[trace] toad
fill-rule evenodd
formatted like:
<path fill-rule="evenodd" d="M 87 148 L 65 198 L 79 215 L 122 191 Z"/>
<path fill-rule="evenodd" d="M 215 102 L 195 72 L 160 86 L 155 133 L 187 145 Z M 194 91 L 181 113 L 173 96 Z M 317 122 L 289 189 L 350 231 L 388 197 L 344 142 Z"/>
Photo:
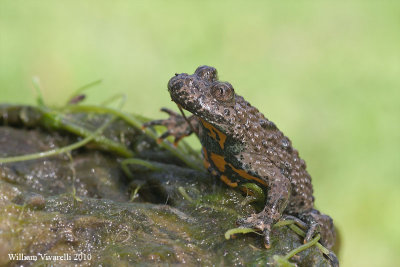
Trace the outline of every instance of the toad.
<path fill-rule="evenodd" d="M 313 189 L 310 176 L 306 169 L 306 164 L 292 144 L 288 137 L 283 134 L 274 123 L 267 118 L 241 96 L 235 93 L 233 86 L 229 82 L 219 81 L 216 68 L 208 66 L 199 66 L 192 75 L 185 73 L 177 74 L 169 80 L 168 89 L 172 99 L 177 105 L 193 114 L 187 118 L 167 109 L 161 109 L 170 115 L 169 119 L 152 121 L 144 124 L 144 127 L 155 125 L 163 125 L 167 127 L 167 131 L 160 137 L 161 139 L 171 136 L 175 136 L 175 142 L 188 135 L 196 133 L 201 143 L 205 166 L 211 174 L 220 179 L 230 187 L 243 189 L 243 185 L 250 182 L 255 183 L 264 190 L 266 196 L 265 205 L 262 211 L 247 218 L 240 219 L 237 223 L 242 227 L 257 229 L 263 233 L 265 247 L 270 248 L 270 233 L 273 225 L 281 219 L 291 218 L 308 230 L 304 242 L 310 241 L 317 232 L 321 234 L 321 243 L 331 250 L 335 240 L 335 232 L 332 219 L 314 208 Z"/>

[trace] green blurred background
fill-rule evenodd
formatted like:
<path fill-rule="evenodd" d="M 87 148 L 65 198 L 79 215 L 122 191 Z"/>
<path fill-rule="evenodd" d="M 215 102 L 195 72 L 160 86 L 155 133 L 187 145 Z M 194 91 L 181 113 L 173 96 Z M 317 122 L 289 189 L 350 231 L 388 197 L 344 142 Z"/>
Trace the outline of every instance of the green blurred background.
<path fill-rule="evenodd" d="M 13 1 L 1 0 L 0 7 L 0 102 L 34 104 L 35 97 L 31 81 L 33 76 L 40 77 L 45 100 L 48 105 L 61 105 L 76 88 L 94 80 L 103 79 L 102 84 L 88 91 L 88 103 L 99 103 L 117 93 L 125 93 L 128 100 L 123 110 L 155 118 L 164 117 L 158 110 L 163 106 L 174 108 L 166 89 L 167 80 L 176 72 L 193 72 L 198 65 L 207 64 L 217 67 L 221 79 L 230 81 L 237 91 L 272 120 L 290 137 L 304 159 L 313 178 L 317 207 L 333 217 L 341 232 L 342 239 L 341 266 L 393 266 L 400 261 L 400 158 L 399 154 L 400 144 L 400 3 L 395 1 L 360 1 L 346 2 L 288 1 L 284 3 L 219 1 Z"/>

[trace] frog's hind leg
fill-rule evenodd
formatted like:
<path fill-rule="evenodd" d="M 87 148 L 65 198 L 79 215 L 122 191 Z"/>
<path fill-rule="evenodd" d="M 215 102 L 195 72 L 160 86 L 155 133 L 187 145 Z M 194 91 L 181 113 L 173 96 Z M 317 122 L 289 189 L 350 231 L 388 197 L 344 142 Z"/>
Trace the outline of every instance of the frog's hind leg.
<path fill-rule="evenodd" d="M 253 228 L 262 231 L 264 238 L 264 244 L 266 248 L 270 248 L 271 244 L 270 237 L 271 230 L 273 225 L 281 218 L 282 214 L 286 207 L 288 203 L 289 198 L 289 194 L 291 186 L 289 179 L 284 176 L 279 174 L 269 181 L 270 189 L 268 193 L 265 209 L 259 213 L 251 215 L 250 217 L 238 220 L 237 223 L 240 227 L 249 228 Z"/>

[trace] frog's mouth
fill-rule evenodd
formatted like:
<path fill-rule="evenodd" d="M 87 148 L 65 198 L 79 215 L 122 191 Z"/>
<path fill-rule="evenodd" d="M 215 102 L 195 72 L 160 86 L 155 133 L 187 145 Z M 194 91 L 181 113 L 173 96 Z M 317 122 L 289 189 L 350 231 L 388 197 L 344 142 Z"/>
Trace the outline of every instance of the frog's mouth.
<path fill-rule="evenodd" d="M 202 94 L 203 94 L 199 88 L 199 86 L 196 81 L 191 78 L 191 76 L 185 73 L 180 74 L 175 74 L 175 76 L 171 78 L 168 84 L 168 90 L 170 94 L 171 98 L 177 105 L 186 110 L 196 115 L 197 111 L 201 110 L 203 108 L 201 104 Z"/>

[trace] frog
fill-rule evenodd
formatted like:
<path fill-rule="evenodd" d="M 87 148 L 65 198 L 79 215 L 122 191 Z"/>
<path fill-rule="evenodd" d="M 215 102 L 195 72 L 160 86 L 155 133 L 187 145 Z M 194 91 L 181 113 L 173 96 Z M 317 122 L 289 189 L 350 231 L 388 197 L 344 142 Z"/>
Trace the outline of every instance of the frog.
<path fill-rule="evenodd" d="M 298 152 L 292 145 L 291 140 L 282 133 L 275 123 L 265 117 L 258 109 L 254 107 L 241 96 L 235 93 L 233 86 L 228 82 L 219 80 L 216 68 L 204 65 L 197 68 L 193 74 L 177 73 L 168 81 L 168 88 L 172 101 L 176 103 L 178 107 L 191 113 L 190 118 L 166 108 L 161 109 L 170 115 L 167 119 L 149 121 L 143 124 L 143 128 L 159 125 L 164 125 L 167 129 L 159 138 L 159 142 L 170 136 L 175 137 L 175 145 L 183 138 L 192 134 L 196 134 L 200 140 L 204 162 L 204 167 L 213 175 L 232 188 L 243 189 L 245 184 L 253 183 L 259 186 L 265 193 L 266 198 L 262 211 L 236 221 L 239 227 L 256 229 L 262 233 L 265 248 L 271 248 L 271 233 L 273 225 L 282 220 L 292 220 L 307 231 L 303 243 L 309 242 L 318 232 L 321 236 L 320 243 L 330 250 L 335 245 L 336 234 L 332 218 L 318 211 L 314 206 L 313 188 L 310 175 L 307 170 L 305 161 L 301 159 Z"/>

